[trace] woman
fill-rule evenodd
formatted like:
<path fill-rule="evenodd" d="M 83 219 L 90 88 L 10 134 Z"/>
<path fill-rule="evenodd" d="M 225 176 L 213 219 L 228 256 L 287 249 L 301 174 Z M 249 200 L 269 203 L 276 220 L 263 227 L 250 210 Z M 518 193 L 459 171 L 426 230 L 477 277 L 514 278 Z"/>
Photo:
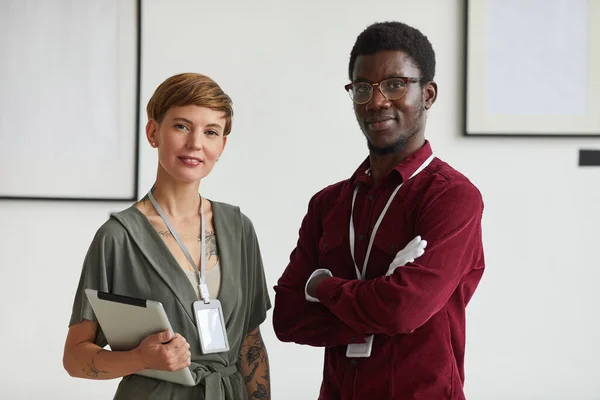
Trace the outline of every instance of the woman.
<path fill-rule="evenodd" d="M 200 181 L 209 174 L 224 150 L 231 129 L 233 111 L 230 99 L 213 80 L 203 75 L 188 73 L 171 77 L 159 86 L 148 103 L 146 133 L 150 145 L 158 150 L 158 170 L 155 184 L 146 197 L 130 207 L 114 215 L 98 230 L 86 256 L 74 303 L 63 359 L 64 366 L 71 376 L 92 379 L 110 379 L 123 377 L 114 399 L 221 399 L 270 398 L 268 357 L 259 329 L 270 305 L 257 238 L 251 222 L 237 207 L 209 200 L 199 195 Z M 175 333 L 162 332 L 144 339 L 138 347 L 129 351 L 113 352 L 102 349 L 107 343 L 84 292 L 87 288 L 162 302 Z M 206 297 L 219 300 L 222 306 L 230 351 L 211 353 L 202 351 L 192 305 Z M 134 374 L 146 368 L 173 371 L 190 367 L 197 386 L 189 387 Z"/>

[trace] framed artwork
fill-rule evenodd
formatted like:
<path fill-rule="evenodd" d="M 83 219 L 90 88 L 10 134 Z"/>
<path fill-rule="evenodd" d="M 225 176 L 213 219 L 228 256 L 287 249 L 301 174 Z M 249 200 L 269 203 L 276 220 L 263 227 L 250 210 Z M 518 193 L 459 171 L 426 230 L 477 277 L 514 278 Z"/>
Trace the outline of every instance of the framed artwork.
<path fill-rule="evenodd" d="M 129 201 L 137 199 L 139 130 L 141 0 L 74 1 L 70 0 L 2 0 L 0 5 L 0 51 L 3 60 L 0 64 L 0 110 L 0 199 L 108 201 Z"/>
<path fill-rule="evenodd" d="M 589 137 L 600 136 L 600 41 L 600 1 L 580 0 L 467 0 L 465 32 L 465 78 L 464 131 L 467 136 Z"/>

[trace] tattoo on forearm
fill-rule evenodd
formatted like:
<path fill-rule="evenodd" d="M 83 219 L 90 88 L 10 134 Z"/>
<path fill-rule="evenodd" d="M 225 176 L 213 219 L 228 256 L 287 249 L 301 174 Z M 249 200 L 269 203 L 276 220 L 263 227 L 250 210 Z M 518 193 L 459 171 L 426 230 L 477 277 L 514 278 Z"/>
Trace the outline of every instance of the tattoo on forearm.
<path fill-rule="evenodd" d="M 110 371 L 101 370 L 96 367 L 95 364 L 94 355 L 91 360 L 91 364 L 87 362 L 87 369 L 86 367 L 82 368 L 84 373 L 87 377 L 96 378 L 102 373 L 107 373 Z M 99 354 L 106 351 L 107 350 L 101 349 L 95 354 Z"/>
<path fill-rule="evenodd" d="M 262 358 L 263 351 L 262 353 L 262 348 L 261 346 L 253 345 L 248 350 L 246 354 L 246 363 L 249 365 L 253 364 L 256 361 L 260 359 L 263 361 L 261 358 Z"/>
<path fill-rule="evenodd" d="M 270 378 L 269 365 L 267 353 L 259 329 L 249 334 L 244 342 L 240 356 L 240 362 L 245 365 L 246 376 L 244 378 L 250 399 L 269 399 Z M 256 371 L 261 371 L 262 376 L 256 376 Z"/>
<path fill-rule="evenodd" d="M 257 383 L 257 390 L 252 393 L 251 395 L 251 399 L 268 399 L 269 397 L 268 391 L 265 385 L 261 384 L 262 383 Z"/>
<path fill-rule="evenodd" d="M 254 378 L 254 376 L 259 365 L 259 363 L 254 363 L 252 370 L 244 379 L 245 383 L 247 384 L 253 380 Z"/>

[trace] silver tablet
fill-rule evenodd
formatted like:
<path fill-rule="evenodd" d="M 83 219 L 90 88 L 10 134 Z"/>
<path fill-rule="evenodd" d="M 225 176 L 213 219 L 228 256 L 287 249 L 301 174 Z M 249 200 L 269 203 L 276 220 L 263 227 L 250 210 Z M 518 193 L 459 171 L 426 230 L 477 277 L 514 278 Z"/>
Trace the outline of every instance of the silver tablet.
<path fill-rule="evenodd" d="M 141 299 L 98 291 L 86 288 L 85 293 L 89 300 L 103 332 L 111 349 L 117 351 L 124 351 L 136 348 L 145 337 L 166 330 L 173 332 L 167 316 L 161 303 L 155 301 Z M 140 375 L 176 383 L 187 386 L 195 386 L 195 381 L 188 367 L 175 372 L 148 369 L 136 373 Z"/>

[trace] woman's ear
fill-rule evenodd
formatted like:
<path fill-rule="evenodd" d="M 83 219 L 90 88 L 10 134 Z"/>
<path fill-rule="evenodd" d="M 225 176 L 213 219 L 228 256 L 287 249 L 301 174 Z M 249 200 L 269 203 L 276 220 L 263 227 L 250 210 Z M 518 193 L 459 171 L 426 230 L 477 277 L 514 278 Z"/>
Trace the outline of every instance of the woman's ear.
<path fill-rule="evenodd" d="M 146 133 L 147 139 L 151 146 L 154 148 L 158 147 L 158 134 L 159 124 L 153 119 L 149 119 L 146 125 Z"/>
<path fill-rule="evenodd" d="M 220 154 L 219 157 L 220 158 L 222 154 L 223 153 L 227 143 L 228 136 L 224 136 L 223 139 L 223 146 Z"/>

